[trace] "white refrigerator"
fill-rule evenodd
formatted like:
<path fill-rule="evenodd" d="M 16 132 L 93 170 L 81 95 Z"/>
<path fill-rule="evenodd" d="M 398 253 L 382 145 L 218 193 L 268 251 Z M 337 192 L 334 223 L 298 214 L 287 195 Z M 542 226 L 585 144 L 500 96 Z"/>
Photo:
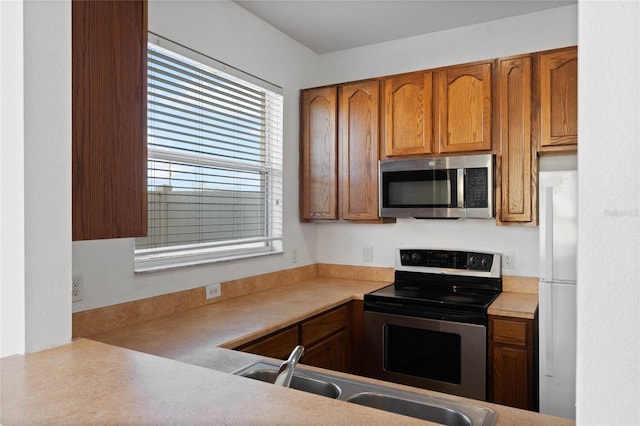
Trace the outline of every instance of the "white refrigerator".
<path fill-rule="evenodd" d="M 541 413 L 575 419 L 576 375 L 576 295 L 577 229 L 577 200 L 578 188 L 577 171 L 563 171 L 540 172 L 539 178 L 540 222 L 540 272 L 539 295 L 539 396 Z"/>

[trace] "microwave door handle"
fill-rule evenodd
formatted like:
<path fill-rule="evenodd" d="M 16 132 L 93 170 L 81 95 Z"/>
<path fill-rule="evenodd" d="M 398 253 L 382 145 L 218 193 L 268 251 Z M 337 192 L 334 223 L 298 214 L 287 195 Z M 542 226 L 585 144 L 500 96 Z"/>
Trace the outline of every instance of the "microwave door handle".
<path fill-rule="evenodd" d="M 463 208 L 465 207 L 464 202 L 464 192 L 465 194 L 464 187 L 464 169 L 459 168 L 458 170 L 457 168 L 457 207 L 459 208 Z"/>

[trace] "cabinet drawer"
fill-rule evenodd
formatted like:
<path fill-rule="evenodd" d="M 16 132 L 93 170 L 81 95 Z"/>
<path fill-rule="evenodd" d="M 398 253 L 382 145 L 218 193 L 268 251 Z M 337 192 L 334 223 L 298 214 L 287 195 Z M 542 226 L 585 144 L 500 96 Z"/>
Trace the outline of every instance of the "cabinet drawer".
<path fill-rule="evenodd" d="M 301 325 L 301 343 L 304 347 L 310 345 L 346 327 L 348 322 L 348 307 L 345 305 L 304 322 Z"/>
<path fill-rule="evenodd" d="M 493 342 L 525 347 L 527 344 L 529 339 L 527 322 L 503 319 L 493 319 Z"/>
<path fill-rule="evenodd" d="M 286 359 L 295 346 L 298 345 L 298 326 L 296 325 L 270 335 L 240 348 L 241 351 L 280 359 Z"/>

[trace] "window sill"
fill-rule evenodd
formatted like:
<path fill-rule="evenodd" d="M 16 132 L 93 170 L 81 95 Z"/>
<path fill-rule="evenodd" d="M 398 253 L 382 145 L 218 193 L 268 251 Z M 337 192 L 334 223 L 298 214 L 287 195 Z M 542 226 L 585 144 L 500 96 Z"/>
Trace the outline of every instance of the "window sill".
<path fill-rule="evenodd" d="M 169 258 L 149 260 L 142 260 L 138 259 L 134 260 L 134 273 L 139 274 L 163 271 L 168 270 L 219 263 L 265 256 L 283 254 L 283 249 L 270 249 L 259 252 L 241 253 L 230 253 L 226 255 L 213 257 L 196 259 L 192 258 Z"/>

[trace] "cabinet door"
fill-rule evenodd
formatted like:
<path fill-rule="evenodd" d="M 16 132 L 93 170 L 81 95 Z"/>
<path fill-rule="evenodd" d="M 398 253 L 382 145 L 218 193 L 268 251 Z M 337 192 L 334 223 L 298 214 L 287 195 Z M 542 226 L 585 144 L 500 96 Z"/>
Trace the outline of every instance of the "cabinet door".
<path fill-rule="evenodd" d="M 146 68 L 147 46 L 147 1 L 72 1 L 72 240 L 80 240 L 145 236 L 147 227 L 146 175 L 147 171 L 146 142 Z"/>
<path fill-rule="evenodd" d="M 422 154 L 428 154 L 432 152 L 433 133 L 432 128 L 432 72 L 421 72 L 405 75 L 390 77 L 385 80 L 384 87 L 384 126 L 385 152 L 386 156 L 396 156 Z"/>
<path fill-rule="evenodd" d="M 299 333 L 298 326 L 296 325 L 270 335 L 239 348 L 241 351 L 279 359 L 287 359 L 291 352 L 299 343 L 298 335 Z"/>
<path fill-rule="evenodd" d="M 337 199 L 338 195 L 337 166 L 337 87 L 316 88 L 302 91 L 301 107 L 302 123 L 301 129 L 300 168 L 301 181 L 300 186 L 300 208 L 301 220 L 338 219 Z"/>
<path fill-rule="evenodd" d="M 533 165 L 532 160 L 534 147 L 531 140 L 532 66 L 532 60 L 530 56 L 500 60 L 497 64 L 498 83 L 496 104 L 497 106 L 499 138 L 501 150 L 501 198 L 499 206 L 499 222 L 531 222 L 533 218 L 532 205 L 535 190 L 532 179 Z"/>
<path fill-rule="evenodd" d="M 493 376 L 494 390 L 492 402 L 513 407 L 525 409 L 531 409 L 529 406 L 529 391 L 530 385 L 527 381 L 528 375 L 527 373 L 529 364 L 528 354 L 526 349 L 515 348 L 499 345 L 495 345 L 492 350 L 493 361 L 494 363 Z"/>
<path fill-rule="evenodd" d="M 315 345 L 307 348 L 301 362 L 305 364 L 318 367 L 337 371 L 346 372 L 349 367 L 348 363 L 349 355 L 349 337 L 346 329 L 337 333 Z"/>
<path fill-rule="evenodd" d="M 540 150 L 575 149 L 577 142 L 577 47 L 539 54 L 539 94 L 540 116 Z"/>
<path fill-rule="evenodd" d="M 490 402 L 531 410 L 535 410 L 537 406 L 537 393 L 535 368 L 534 343 L 535 320 L 489 316 L 489 398 Z"/>
<path fill-rule="evenodd" d="M 491 82 L 491 63 L 450 67 L 437 72 L 435 90 L 437 114 L 437 129 L 439 149 L 443 153 L 490 150 L 491 146 L 492 89 Z"/>
<path fill-rule="evenodd" d="M 348 220 L 355 220 L 374 221 L 379 219 L 378 210 L 378 171 L 379 149 L 379 80 L 374 80 L 341 86 L 339 100 L 339 126 L 340 200 L 341 218 Z"/>

